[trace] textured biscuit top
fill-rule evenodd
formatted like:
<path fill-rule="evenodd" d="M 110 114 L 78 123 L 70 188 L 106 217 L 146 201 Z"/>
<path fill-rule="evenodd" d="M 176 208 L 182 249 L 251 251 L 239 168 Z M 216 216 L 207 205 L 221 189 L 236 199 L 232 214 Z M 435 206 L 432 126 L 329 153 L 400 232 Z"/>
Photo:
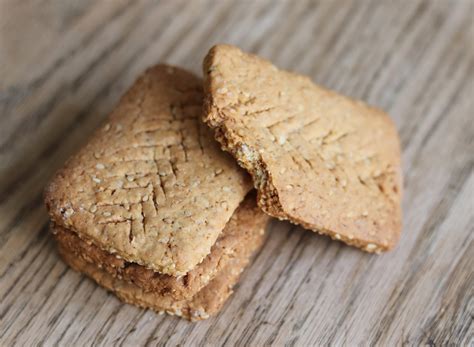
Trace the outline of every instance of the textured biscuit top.
<path fill-rule="evenodd" d="M 205 91 L 204 121 L 215 130 L 215 135 L 224 149 L 232 153 L 243 167 L 252 174 L 255 185 L 259 192 L 259 205 L 270 215 L 293 222 L 372 252 L 390 249 L 398 240 L 401 227 L 401 177 L 399 140 L 395 126 L 386 114 L 361 102 L 342 96 L 313 84 L 309 78 L 278 69 L 268 61 L 251 54 L 247 54 L 232 46 L 219 45 L 212 48 L 204 61 Z"/>
<path fill-rule="evenodd" d="M 251 187 L 251 183 L 244 171 L 239 168 L 231 157 L 221 151 L 207 128 L 199 121 L 202 105 L 202 81 L 189 73 L 169 66 L 160 65 L 146 71 L 123 97 L 105 124 L 79 153 L 72 157 L 56 175 L 46 190 L 45 198 L 52 220 L 57 224 L 75 232 L 82 238 L 89 240 L 104 250 L 118 255 L 130 262 L 135 262 L 162 273 L 178 276 L 185 274 L 208 255 L 212 246 L 237 207 Z"/>

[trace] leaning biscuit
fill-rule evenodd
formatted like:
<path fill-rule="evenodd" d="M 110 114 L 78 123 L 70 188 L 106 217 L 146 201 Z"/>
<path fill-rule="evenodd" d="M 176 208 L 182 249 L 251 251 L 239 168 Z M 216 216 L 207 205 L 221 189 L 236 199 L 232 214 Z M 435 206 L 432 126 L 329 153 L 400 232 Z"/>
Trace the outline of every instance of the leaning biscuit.
<path fill-rule="evenodd" d="M 180 301 L 190 299 L 213 279 L 219 273 L 230 264 L 237 255 L 248 258 L 260 243 L 269 217 L 262 212 L 256 205 L 255 194 L 251 193 L 247 196 L 234 213 L 214 245 L 211 249 L 211 253 L 199 264 L 184 276 L 178 277 L 158 273 L 141 265 L 128 262 L 99 248 L 90 242 L 85 241 L 78 237 L 76 233 L 63 228 L 53 225 L 52 230 L 59 246 L 70 255 L 92 264 L 107 272 L 114 277 L 133 283 L 144 292 L 153 292 L 172 299 Z"/>
<path fill-rule="evenodd" d="M 204 125 L 199 120 L 203 98 L 201 80 L 186 71 L 168 66 L 159 65 L 146 71 L 123 97 L 105 124 L 79 153 L 72 157 L 56 175 L 45 191 L 45 200 L 53 223 L 75 233 L 80 237 L 91 242 L 105 251 L 158 272 L 175 276 L 185 275 L 205 258 L 235 210 L 251 188 L 251 184 L 246 175 L 234 162 L 231 157 L 223 153 Z"/>
<path fill-rule="evenodd" d="M 204 61 L 205 93 L 204 120 L 215 132 L 215 136 L 225 150 L 230 152 L 238 161 L 240 165 L 250 172 L 259 194 L 258 199 L 259 206 L 268 214 L 292 222 L 371 252 L 376 252 L 390 249 L 398 242 L 401 226 L 401 177 L 399 140 L 395 126 L 386 114 L 361 102 L 342 96 L 313 84 L 309 78 L 278 69 L 266 60 L 227 45 L 218 45 L 211 49 Z"/>
<path fill-rule="evenodd" d="M 71 244 L 61 237 L 57 239 L 59 252 L 65 261 L 75 270 L 83 273 L 92 278 L 100 285 L 114 293 L 125 302 L 160 312 L 165 312 L 172 315 L 177 315 L 192 320 L 204 319 L 218 312 L 232 293 L 232 289 L 254 252 L 259 249 L 264 239 L 264 229 L 268 219 L 259 209 L 256 205 L 254 197 L 247 199 L 236 212 L 235 216 L 226 228 L 227 232 L 225 237 L 235 239 L 233 245 L 222 238 L 217 242 L 223 242 L 225 247 L 229 247 L 227 257 L 220 260 L 224 263 L 219 267 L 216 275 L 204 286 L 195 291 L 191 296 L 178 299 L 163 288 L 156 288 L 152 290 L 144 290 L 142 282 L 137 283 L 129 280 L 131 276 L 121 276 L 120 273 L 107 270 L 103 263 L 95 263 L 87 260 L 87 254 L 78 257 L 75 249 L 71 249 Z M 158 278 L 166 282 L 165 287 L 170 285 L 171 280 L 178 281 L 180 280 L 170 276 L 156 274 Z"/>

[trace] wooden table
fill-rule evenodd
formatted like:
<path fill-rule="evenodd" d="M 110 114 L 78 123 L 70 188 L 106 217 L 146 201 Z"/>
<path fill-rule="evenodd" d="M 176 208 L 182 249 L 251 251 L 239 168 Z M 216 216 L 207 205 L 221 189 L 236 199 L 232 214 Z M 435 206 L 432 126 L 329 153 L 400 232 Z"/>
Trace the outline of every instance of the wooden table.
<path fill-rule="evenodd" d="M 286 1 L 89 1 L 1 0 L 0 11 L 0 345 L 171 345 L 320 345 L 467 344 L 474 343 L 473 313 L 474 309 L 473 185 L 474 53 L 474 0 L 392 1 L 388 0 Z M 283 222 L 271 222 L 269 239 L 220 315 L 197 324 L 172 317 L 159 315 L 124 304 L 86 278 L 66 267 L 59 259 L 48 231 L 48 218 L 42 202 L 42 190 L 52 173 L 84 142 L 139 73 L 156 62 L 169 62 L 200 73 L 202 58 L 211 45 L 218 42 L 231 43 L 269 58 L 281 67 L 307 74 L 320 84 L 386 109 L 398 124 L 403 147 L 404 177 L 404 230 L 398 249 L 376 257 Z"/>

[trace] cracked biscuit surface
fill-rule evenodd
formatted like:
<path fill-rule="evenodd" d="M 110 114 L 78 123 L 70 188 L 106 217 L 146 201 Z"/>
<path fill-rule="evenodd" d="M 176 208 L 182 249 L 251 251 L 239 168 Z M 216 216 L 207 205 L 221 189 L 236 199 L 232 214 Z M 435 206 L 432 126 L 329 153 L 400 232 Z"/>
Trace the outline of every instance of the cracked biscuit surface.
<path fill-rule="evenodd" d="M 217 240 L 211 249 L 211 253 L 199 264 L 185 275 L 178 278 L 173 276 L 158 273 L 141 265 L 128 262 L 102 250 L 93 244 L 85 241 L 78 237 L 75 233 L 61 227 L 52 225 L 52 229 L 58 244 L 72 255 L 95 265 L 113 276 L 134 284 L 145 292 L 153 292 L 177 300 L 189 299 L 205 286 L 236 257 L 248 257 L 260 243 L 269 217 L 256 206 L 255 194 L 248 195 L 234 213 Z"/>
<path fill-rule="evenodd" d="M 91 241 L 101 249 L 119 256 L 128 261 L 142 265 L 155 271 L 175 276 L 185 275 L 209 254 L 212 246 L 237 207 L 252 186 L 247 174 L 237 166 L 231 157 L 222 152 L 205 125 L 199 121 L 203 97 L 201 80 L 186 71 L 166 65 L 159 65 L 146 71 L 123 97 L 104 125 L 99 129 L 88 143 L 59 170 L 45 191 L 45 200 L 52 220 L 56 225 L 72 231 L 85 240 Z"/>
<path fill-rule="evenodd" d="M 204 319 L 218 312 L 232 292 L 232 288 L 252 256 L 261 246 L 265 238 L 264 233 L 268 218 L 256 205 L 255 198 L 252 193 L 239 207 L 234 214 L 210 254 L 205 261 L 181 279 L 172 276 L 159 274 L 135 264 L 128 264 L 103 251 L 82 245 L 78 247 L 77 236 L 69 237 L 71 233 L 64 235 L 64 231 L 55 234 L 59 251 L 64 260 L 77 271 L 84 273 L 93 279 L 100 285 L 116 294 L 119 298 L 128 303 L 162 312 L 183 317 L 192 320 Z M 204 275 L 211 278 L 200 282 L 198 286 L 199 277 Z M 196 278 L 185 279 L 189 275 Z M 216 260 L 217 264 L 211 265 Z"/>
<path fill-rule="evenodd" d="M 258 192 L 258 203 L 267 214 L 292 222 L 371 252 L 378 252 L 392 248 L 398 242 L 401 226 L 401 186 L 400 147 L 396 127 L 384 112 L 313 84 L 310 78 L 278 69 L 266 60 L 229 45 L 219 45 L 212 48 L 205 59 L 203 69 L 205 80 L 204 120 L 215 132 L 215 136 L 225 150 L 229 152 L 238 160 L 239 164 L 250 172 Z"/>

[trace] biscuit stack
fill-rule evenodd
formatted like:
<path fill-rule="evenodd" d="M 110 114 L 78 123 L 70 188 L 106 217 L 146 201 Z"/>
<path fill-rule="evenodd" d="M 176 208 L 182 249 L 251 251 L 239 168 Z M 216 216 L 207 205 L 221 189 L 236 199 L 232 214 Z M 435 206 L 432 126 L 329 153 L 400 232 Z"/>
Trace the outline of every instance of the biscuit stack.
<path fill-rule="evenodd" d="M 227 45 L 219 45 L 211 49 L 204 62 L 204 82 L 184 70 L 160 64 L 146 71 L 123 97 L 102 128 L 97 131 L 85 147 L 65 164 L 46 189 L 45 199 L 60 254 L 71 267 L 86 274 L 125 302 L 193 320 L 205 319 L 220 310 L 251 257 L 261 246 L 269 216 L 289 221 L 370 252 L 380 252 L 392 248 L 398 240 L 401 227 L 401 182 L 399 141 L 395 126 L 383 112 L 315 85 L 306 77 L 277 69 L 270 62 Z"/>

